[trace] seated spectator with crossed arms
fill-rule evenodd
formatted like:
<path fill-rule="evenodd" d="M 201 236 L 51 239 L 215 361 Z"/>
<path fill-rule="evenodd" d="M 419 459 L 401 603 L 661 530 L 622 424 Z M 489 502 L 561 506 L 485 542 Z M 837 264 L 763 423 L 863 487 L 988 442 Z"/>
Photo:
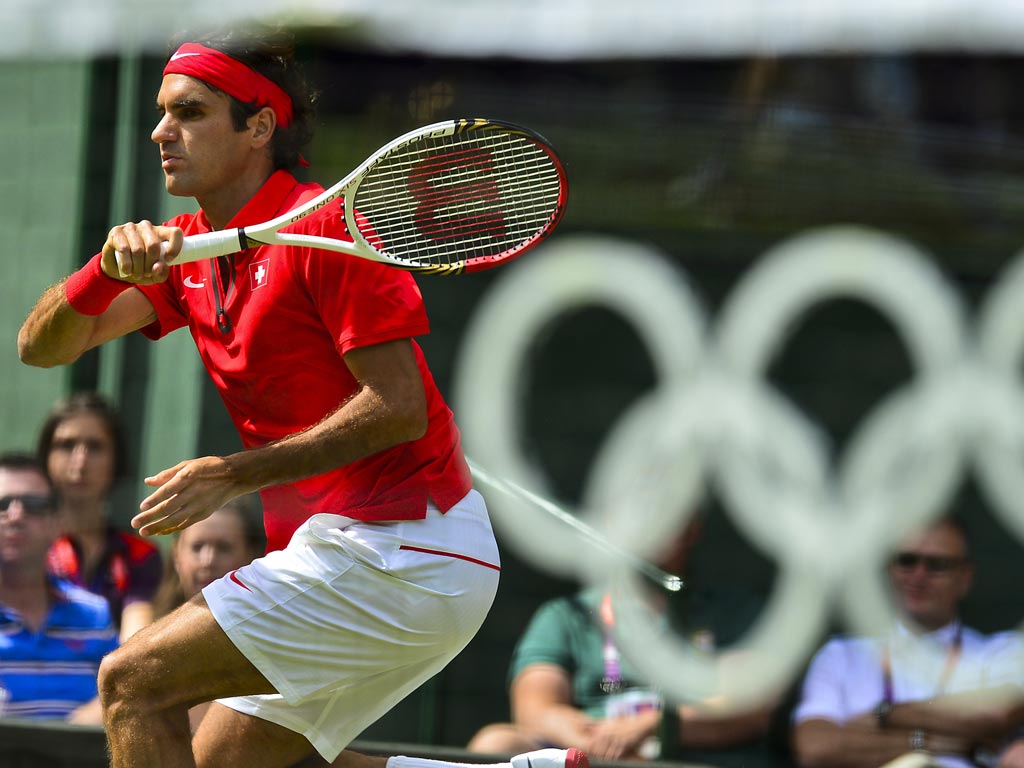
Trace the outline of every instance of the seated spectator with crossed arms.
<path fill-rule="evenodd" d="M 1011 631 L 987 636 L 961 623 L 958 608 L 971 589 L 973 572 L 966 532 L 959 522 L 946 518 L 936 521 L 906 540 L 891 560 L 887 571 L 900 617 L 890 632 L 882 637 L 844 637 L 830 640 L 813 658 L 803 684 L 802 696 L 794 712 L 793 747 L 798 763 L 805 768 L 875 768 L 910 752 L 930 753 L 929 760 L 951 768 L 966 768 L 973 765 L 1011 765 L 1005 761 L 1021 748 L 1006 749 L 1024 722 L 1020 637 Z"/>

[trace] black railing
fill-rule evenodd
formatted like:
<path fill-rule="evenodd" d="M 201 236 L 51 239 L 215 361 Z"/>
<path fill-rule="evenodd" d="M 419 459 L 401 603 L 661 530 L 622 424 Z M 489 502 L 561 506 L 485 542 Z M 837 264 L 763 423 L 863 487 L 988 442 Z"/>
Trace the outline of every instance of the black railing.
<path fill-rule="evenodd" d="M 105 768 L 108 764 L 104 732 L 98 727 L 68 725 L 62 722 L 46 722 L 11 719 L 0 719 L 0 768 Z M 357 740 L 350 745 L 353 750 L 367 754 L 384 756 L 397 755 L 413 755 L 426 758 L 465 763 L 491 763 L 508 760 L 508 755 L 487 755 L 469 752 L 457 747 Z M 686 763 L 645 762 L 643 768 L 693 768 Z M 607 763 L 591 762 L 592 768 L 636 768 L 636 763 Z"/>

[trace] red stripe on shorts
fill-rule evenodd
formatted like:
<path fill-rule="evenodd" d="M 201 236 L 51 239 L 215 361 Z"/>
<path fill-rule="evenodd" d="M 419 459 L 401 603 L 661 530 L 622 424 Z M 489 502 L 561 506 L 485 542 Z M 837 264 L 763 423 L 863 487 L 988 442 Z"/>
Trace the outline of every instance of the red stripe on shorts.
<path fill-rule="evenodd" d="M 501 570 L 500 566 L 461 554 L 418 547 L 409 545 L 401 545 L 398 549 L 405 550 L 414 551 L 422 553 L 449 557 L 459 559 L 489 568 L 499 571 Z"/>

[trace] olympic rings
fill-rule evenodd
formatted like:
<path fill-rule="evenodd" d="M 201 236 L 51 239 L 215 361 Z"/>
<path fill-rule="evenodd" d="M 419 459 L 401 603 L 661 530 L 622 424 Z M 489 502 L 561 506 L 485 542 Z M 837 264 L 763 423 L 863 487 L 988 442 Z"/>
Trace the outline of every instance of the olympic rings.
<path fill-rule="evenodd" d="M 545 253 L 509 271 L 483 303 L 464 343 L 456 373 L 456 399 L 469 455 L 519 484 L 543 494 L 545 473 L 520 451 L 519 397 L 529 346 L 548 323 L 583 304 L 606 304 L 633 323 L 653 356 L 660 386 L 630 407 L 611 430 L 589 473 L 580 515 L 622 549 L 646 558 L 680 529 L 707 484 L 712 483 L 741 532 L 780 564 L 779 585 L 758 623 L 738 647 L 709 658 L 659 630 L 639 599 L 637 579 L 624 560 L 594 546 L 581 553 L 581 541 L 546 513 L 523 501 L 493 498 L 496 525 L 523 556 L 539 568 L 614 587 L 623 648 L 639 667 L 679 700 L 722 695 L 739 705 L 780 690 L 808 659 L 837 599 L 847 620 L 862 634 L 881 632 L 894 618 L 880 566 L 907 532 L 943 512 L 972 463 L 983 489 L 1007 525 L 1024 539 L 1024 392 L 1017 374 L 1024 350 L 1024 252 L 989 296 L 972 335 L 961 297 L 924 253 L 898 238 L 864 228 L 834 227 L 803 234 L 772 248 L 732 291 L 712 329 L 691 284 L 651 248 L 604 237 L 563 238 L 544 246 Z M 882 400 L 864 420 L 837 462 L 817 426 L 765 380 L 766 369 L 800 318 L 814 304 L 838 297 L 855 297 L 875 307 L 892 322 L 916 368 L 912 380 Z"/>
<path fill-rule="evenodd" d="M 578 307 L 602 302 L 632 321 L 649 345 L 657 375 L 663 380 L 684 380 L 703 358 L 704 314 L 682 276 L 645 247 L 598 238 L 579 237 L 561 241 L 543 260 L 522 263 L 525 269 L 507 272 L 511 279 L 500 281 L 483 303 L 464 340 L 454 386 L 468 454 L 488 468 L 499 468 L 502 477 L 542 495 L 547 487 L 543 472 L 520 452 L 519 398 L 530 345 L 548 323 Z M 497 504 L 503 510 L 494 516 L 495 527 L 536 567 L 565 576 L 579 576 L 574 560 L 565 557 L 565 526 L 535 506 L 508 496 Z M 571 546 L 579 561 L 588 559 L 578 540 Z"/>

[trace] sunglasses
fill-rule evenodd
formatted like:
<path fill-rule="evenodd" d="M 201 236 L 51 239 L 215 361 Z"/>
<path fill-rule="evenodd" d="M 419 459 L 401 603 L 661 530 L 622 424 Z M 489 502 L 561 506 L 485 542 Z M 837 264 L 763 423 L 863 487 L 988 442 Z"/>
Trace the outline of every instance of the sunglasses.
<path fill-rule="evenodd" d="M 951 572 L 962 564 L 965 558 L 952 556 L 927 555 L 910 552 L 904 552 L 896 554 L 892 561 L 893 565 L 898 568 L 909 571 L 914 569 L 921 564 L 929 574 L 943 574 Z"/>
<path fill-rule="evenodd" d="M 55 503 L 54 496 L 34 494 L 22 494 L 18 495 L 8 495 L 0 497 L 0 514 L 6 514 L 15 501 L 19 502 L 25 514 L 32 516 L 44 516 L 54 511 Z"/>

